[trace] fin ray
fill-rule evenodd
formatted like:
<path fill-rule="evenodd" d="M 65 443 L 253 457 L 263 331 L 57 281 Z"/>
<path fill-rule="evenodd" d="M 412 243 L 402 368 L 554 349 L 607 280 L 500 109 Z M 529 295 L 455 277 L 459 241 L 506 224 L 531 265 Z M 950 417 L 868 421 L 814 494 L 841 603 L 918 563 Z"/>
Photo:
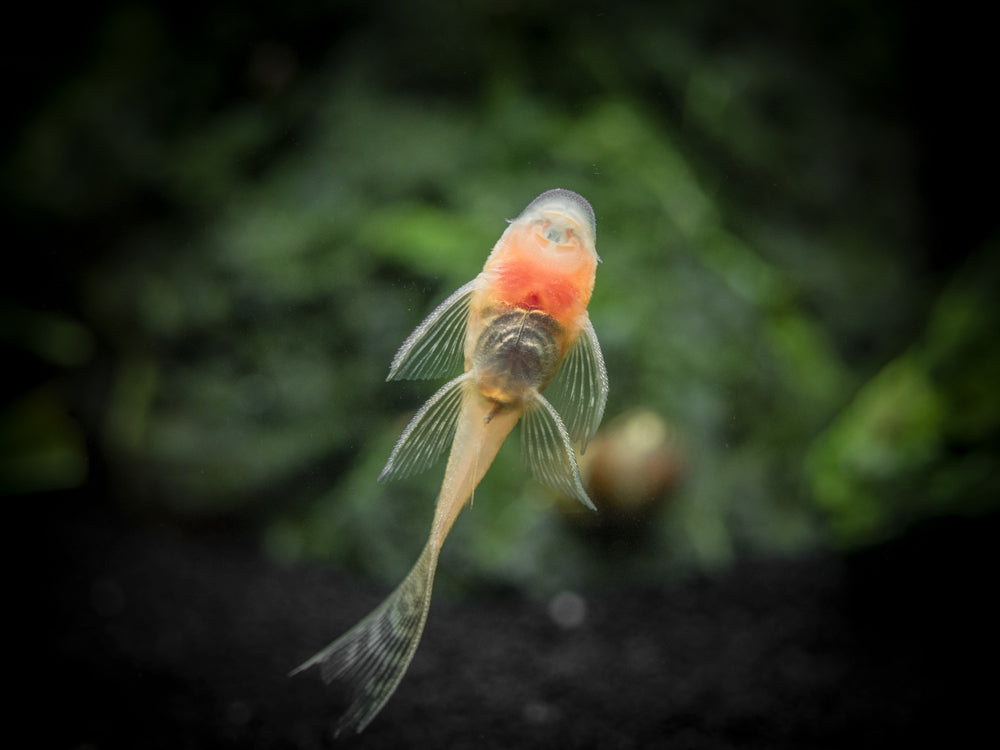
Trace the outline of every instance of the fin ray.
<path fill-rule="evenodd" d="M 339 719 L 335 730 L 338 735 L 347 729 L 360 733 L 372 721 L 395 691 L 410 663 L 419 643 L 428 614 L 438 553 L 429 541 L 418 560 L 402 583 L 374 610 L 346 633 L 291 672 L 290 677 L 318 665 L 321 677 L 327 685 L 338 680 L 347 684 L 351 692 L 351 702 Z"/>
<path fill-rule="evenodd" d="M 406 339 L 392 360 L 387 380 L 410 379 L 423 379 L 440 377 L 454 371 L 462 363 L 470 300 L 473 292 L 477 287 L 478 279 L 473 279 L 454 292 L 433 310 Z"/>
<path fill-rule="evenodd" d="M 601 349 L 592 325 L 588 319 L 579 336 L 567 353 L 559 371 L 552 383 L 546 390 L 553 404 L 564 419 L 565 427 L 572 443 L 579 445 L 582 454 L 594 435 L 603 417 L 608 393 L 608 377 Z"/>
<path fill-rule="evenodd" d="M 575 498 L 592 510 L 596 509 L 583 487 L 575 455 L 566 428 L 558 414 L 545 398 L 538 395 L 525 410 L 522 419 L 522 451 L 524 459 L 534 476 L 542 483 Z"/>
<path fill-rule="evenodd" d="M 434 463 L 451 443 L 454 436 L 460 411 L 465 382 L 469 380 L 469 373 L 464 373 L 445 384 L 417 412 L 398 439 L 386 464 L 378 478 L 379 482 L 403 478 L 424 471 Z"/>

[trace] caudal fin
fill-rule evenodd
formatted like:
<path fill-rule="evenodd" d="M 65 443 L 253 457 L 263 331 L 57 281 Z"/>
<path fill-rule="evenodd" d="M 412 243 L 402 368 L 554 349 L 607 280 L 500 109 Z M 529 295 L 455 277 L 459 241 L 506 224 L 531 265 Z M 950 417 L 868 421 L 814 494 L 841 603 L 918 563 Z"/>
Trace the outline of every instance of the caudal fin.
<path fill-rule="evenodd" d="M 437 554 L 430 540 L 405 580 L 374 610 L 346 633 L 291 672 L 291 676 L 314 666 L 319 666 L 321 678 L 328 684 L 336 680 L 347 683 L 352 695 L 351 703 L 339 720 L 336 729 L 337 735 L 346 730 L 363 731 L 390 698 L 401 680 L 415 652 L 423 630 L 429 608 Z"/>

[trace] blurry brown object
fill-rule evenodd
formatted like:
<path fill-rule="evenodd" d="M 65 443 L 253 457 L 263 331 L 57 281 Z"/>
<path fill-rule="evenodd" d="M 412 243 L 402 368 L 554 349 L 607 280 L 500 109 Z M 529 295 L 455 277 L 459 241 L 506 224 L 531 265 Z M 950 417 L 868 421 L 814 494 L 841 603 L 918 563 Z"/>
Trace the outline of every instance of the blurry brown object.
<path fill-rule="evenodd" d="M 661 416 L 650 410 L 639 408 L 624 413 L 600 430 L 579 461 L 585 487 L 599 510 L 598 518 L 591 519 L 601 525 L 640 525 L 665 502 L 681 481 L 684 471 L 684 461 L 676 434 Z M 575 512 L 574 519 L 584 515 Z"/>

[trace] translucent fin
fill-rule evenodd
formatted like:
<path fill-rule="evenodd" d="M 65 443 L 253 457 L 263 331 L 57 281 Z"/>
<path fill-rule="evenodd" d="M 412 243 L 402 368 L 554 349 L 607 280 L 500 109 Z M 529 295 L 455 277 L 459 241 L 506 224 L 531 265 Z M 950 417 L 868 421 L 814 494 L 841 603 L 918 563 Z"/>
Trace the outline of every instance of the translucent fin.
<path fill-rule="evenodd" d="M 428 542 L 418 560 L 404 581 L 380 605 L 345 634 L 291 672 L 290 676 L 318 665 L 323 682 L 329 684 L 336 680 L 344 682 L 351 691 L 351 703 L 338 720 L 336 734 L 349 729 L 359 733 L 372 721 L 394 692 L 406 671 L 418 645 L 428 613 L 437 558 L 433 544 Z"/>
<path fill-rule="evenodd" d="M 424 471 L 432 465 L 452 442 L 461 407 L 464 384 L 471 377 L 470 373 L 464 373 L 440 388 L 419 410 L 402 433 L 378 479 L 380 482 L 402 478 Z"/>
<path fill-rule="evenodd" d="M 449 374 L 461 365 L 471 296 L 476 287 L 477 280 L 473 279 L 444 300 L 408 337 L 393 358 L 387 380 L 402 379 L 421 379 L 439 377 Z"/>
<path fill-rule="evenodd" d="M 546 394 L 563 418 L 571 441 L 579 446 L 582 454 L 596 432 L 604 413 L 608 392 L 608 378 L 601 350 L 593 326 L 588 320 L 581 333 L 567 354 L 556 377 L 546 390 Z"/>
<path fill-rule="evenodd" d="M 578 500 L 590 509 L 597 510 L 583 488 L 574 452 L 565 427 L 557 412 L 545 398 L 539 395 L 532 401 L 523 414 L 522 452 L 525 461 L 536 478 L 543 483 Z"/>

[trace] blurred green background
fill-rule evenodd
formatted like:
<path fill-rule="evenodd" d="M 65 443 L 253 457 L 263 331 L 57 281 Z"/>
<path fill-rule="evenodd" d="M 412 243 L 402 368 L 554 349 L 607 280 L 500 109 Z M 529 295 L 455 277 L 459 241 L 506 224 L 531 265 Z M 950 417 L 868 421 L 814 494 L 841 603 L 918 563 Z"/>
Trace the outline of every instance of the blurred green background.
<path fill-rule="evenodd" d="M 990 194 L 968 178 L 994 134 L 986 121 L 958 114 L 961 95 L 923 54 L 937 20 L 900 4 L 856 2 L 527 3 L 347 3 L 105 3 L 69 12 L 64 28 L 8 48 L 8 69 L 25 71 L 11 92 L 1 163 L 8 264 L 0 307 L 0 341 L 10 377 L 0 416 L 0 484 L 13 503 L 44 503 L 60 491 L 142 522 L 245 531 L 279 561 L 324 560 L 387 584 L 397 581 L 416 557 L 427 534 L 444 463 L 405 483 L 375 482 L 401 428 L 438 383 L 384 383 L 394 350 L 437 302 L 477 273 L 506 224 L 540 191 L 561 185 L 584 194 L 597 210 L 600 265 L 590 312 L 607 360 L 611 386 L 605 440 L 588 453 L 605 459 L 601 516 L 565 505 L 530 478 L 510 440 L 444 547 L 447 587 L 492 580 L 530 589 L 622 580 L 658 581 L 699 570 L 716 570 L 746 555 L 857 549 L 897 536 L 917 522 L 998 510 L 1000 264 Z M 612 479 L 638 472 L 650 480 L 629 496 Z M 627 463 L 641 447 L 650 461 Z"/>

